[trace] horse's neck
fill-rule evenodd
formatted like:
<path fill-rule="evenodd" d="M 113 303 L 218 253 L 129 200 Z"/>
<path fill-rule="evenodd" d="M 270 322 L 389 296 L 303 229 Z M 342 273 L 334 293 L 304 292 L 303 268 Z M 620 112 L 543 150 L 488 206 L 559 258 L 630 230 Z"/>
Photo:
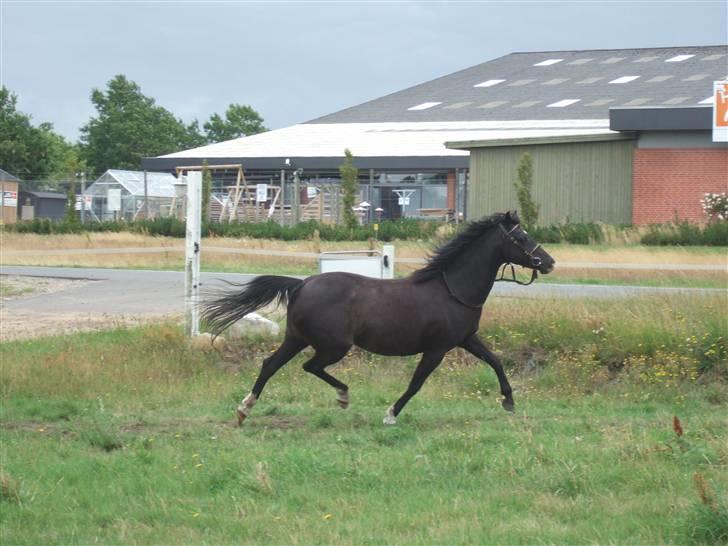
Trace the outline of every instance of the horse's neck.
<path fill-rule="evenodd" d="M 468 249 L 461 255 L 457 261 L 445 270 L 450 288 L 464 301 L 477 305 L 482 305 L 489 295 L 494 285 L 498 271 L 503 262 L 497 247 L 491 236 L 482 242 L 474 243 L 472 249 Z"/>

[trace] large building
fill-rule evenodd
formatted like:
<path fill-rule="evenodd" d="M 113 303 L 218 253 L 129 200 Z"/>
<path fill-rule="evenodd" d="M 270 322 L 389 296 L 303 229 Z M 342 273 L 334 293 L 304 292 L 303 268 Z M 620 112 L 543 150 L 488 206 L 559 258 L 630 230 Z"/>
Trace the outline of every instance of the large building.
<path fill-rule="evenodd" d="M 359 174 L 362 199 L 384 210 L 385 216 L 425 216 L 433 211 L 452 210 L 474 217 L 514 206 L 513 180 L 517 161 L 525 150 L 534 154 L 536 195 L 543 203 L 544 221 L 591 220 L 619 223 L 663 221 L 679 218 L 695 219 L 695 192 L 716 191 L 728 185 L 728 147 L 711 141 L 709 127 L 713 81 L 728 79 L 728 46 L 515 53 L 301 124 L 256 135 L 145 160 L 145 169 L 173 172 L 178 166 L 208 164 L 243 164 L 247 181 L 274 184 L 289 181 L 295 169 L 302 169 L 303 185 L 336 184 L 346 148 L 352 151 Z M 316 193 L 299 187 L 302 201 Z M 289 186 L 284 201 L 295 199 Z M 399 198 L 408 193 L 407 202 Z"/>

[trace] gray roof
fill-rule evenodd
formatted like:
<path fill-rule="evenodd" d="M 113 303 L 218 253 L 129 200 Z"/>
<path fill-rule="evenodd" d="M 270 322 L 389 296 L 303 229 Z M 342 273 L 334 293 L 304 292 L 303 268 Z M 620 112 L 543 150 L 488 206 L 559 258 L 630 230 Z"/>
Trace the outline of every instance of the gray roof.
<path fill-rule="evenodd" d="M 22 191 L 21 194 L 27 194 L 32 195 L 38 198 L 45 199 L 56 199 L 63 200 L 67 199 L 67 195 L 62 193 L 51 192 L 33 191 Z"/>
<path fill-rule="evenodd" d="M 628 106 L 694 106 L 705 102 L 712 94 L 712 81 L 728 78 L 728 45 L 689 47 L 513 53 L 377 99 L 312 120 L 307 123 L 426 122 L 585 119 L 607 119 L 609 108 Z M 577 101 L 562 107 L 555 106 L 562 101 Z"/>
<path fill-rule="evenodd" d="M 18 182 L 22 181 L 20 179 L 13 175 L 2 169 L 0 169 L 0 180 L 7 181 Z"/>

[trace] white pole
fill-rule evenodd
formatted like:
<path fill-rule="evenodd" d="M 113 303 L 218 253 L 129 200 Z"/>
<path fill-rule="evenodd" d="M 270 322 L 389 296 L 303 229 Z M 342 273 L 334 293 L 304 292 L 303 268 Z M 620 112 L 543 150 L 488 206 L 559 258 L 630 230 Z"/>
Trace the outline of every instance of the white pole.
<path fill-rule="evenodd" d="M 200 256 L 201 234 L 201 199 L 202 173 L 198 171 L 189 171 L 186 177 L 187 186 L 186 231 L 185 276 L 185 299 L 186 321 L 186 334 L 190 336 L 199 335 L 199 324 L 198 307 L 200 282 Z"/>

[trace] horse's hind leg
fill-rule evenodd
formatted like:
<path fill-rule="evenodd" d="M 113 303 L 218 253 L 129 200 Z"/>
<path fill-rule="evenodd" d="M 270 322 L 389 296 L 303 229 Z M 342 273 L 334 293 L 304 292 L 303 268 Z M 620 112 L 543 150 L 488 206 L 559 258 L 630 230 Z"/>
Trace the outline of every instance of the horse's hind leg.
<path fill-rule="evenodd" d="M 424 353 L 416 369 L 408 387 L 404 394 L 389 408 L 387 414 L 384 419 L 384 424 L 392 425 L 396 424 L 396 418 L 399 414 L 405 405 L 420 389 L 425 381 L 441 362 L 446 352 L 436 352 Z"/>
<path fill-rule="evenodd" d="M 237 408 L 238 426 L 241 426 L 260 396 L 263 389 L 268 380 L 284 365 L 288 362 L 297 354 L 307 346 L 307 343 L 292 337 L 286 337 L 280 347 L 269 357 L 265 359 L 258 377 L 250 393 L 245 397 Z"/>
<path fill-rule="evenodd" d="M 334 387 L 337 393 L 337 401 L 340 407 L 344 409 L 349 406 L 348 386 L 326 372 L 324 368 L 337 362 L 343 358 L 349 349 L 349 347 L 342 347 L 337 349 L 317 349 L 315 354 L 309 361 L 304 364 L 303 369 L 308 372 L 318 377 L 333 387 Z"/>
<path fill-rule="evenodd" d="M 509 383 L 501 363 L 494 353 L 488 349 L 486 345 L 476 335 L 472 335 L 460 346 L 475 356 L 489 364 L 495 372 L 499 382 L 501 393 L 504 397 L 502 405 L 505 410 L 512 412 L 514 411 L 514 403 L 512 393 L 512 389 Z"/>

